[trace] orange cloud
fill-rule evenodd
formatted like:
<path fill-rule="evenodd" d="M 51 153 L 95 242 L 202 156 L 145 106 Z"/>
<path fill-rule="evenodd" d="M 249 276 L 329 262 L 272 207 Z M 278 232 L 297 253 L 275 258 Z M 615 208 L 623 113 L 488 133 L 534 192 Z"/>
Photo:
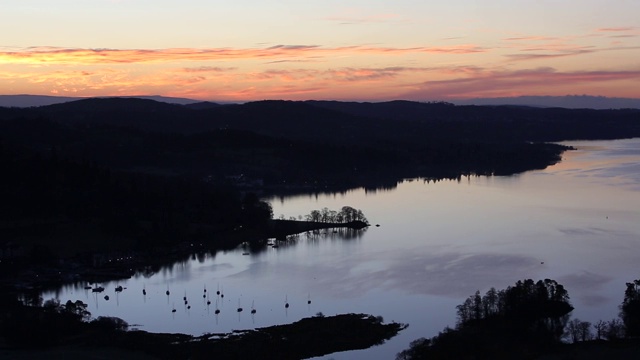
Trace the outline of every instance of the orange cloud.
<path fill-rule="evenodd" d="M 39 93 L 81 93 L 85 96 L 144 94 L 166 93 L 203 85 L 213 81 L 223 83 L 230 81 L 232 77 L 225 72 L 220 73 L 214 72 L 190 72 L 183 69 L 154 71 L 142 72 L 119 68 L 112 69 L 108 68 L 94 68 L 90 71 L 69 69 L 62 67 L 61 69 L 38 72 L 29 71 L 25 72 L 0 72 L 0 82 L 6 81 L 14 84 L 14 88 L 29 89 L 20 92 Z"/>
<path fill-rule="evenodd" d="M 335 50 L 342 51 L 353 51 L 357 53 L 393 54 L 419 53 L 454 54 L 465 54 L 482 53 L 489 50 L 486 48 L 475 45 L 457 45 L 455 46 L 423 47 L 405 48 L 363 47 L 358 46 L 338 48 Z"/>
<path fill-rule="evenodd" d="M 320 62 L 319 60 L 313 59 L 284 59 L 280 60 L 277 60 L 265 62 L 268 64 L 290 63 L 303 63 Z"/>
<path fill-rule="evenodd" d="M 195 67 L 185 68 L 182 69 L 183 72 L 192 73 L 220 73 L 232 71 L 237 70 L 237 68 L 235 67 L 229 67 L 225 68 L 221 67 L 203 66 L 199 67 Z"/>
<path fill-rule="evenodd" d="M 511 54 L 498 53 L 473 66 L 447 56 L 445 65 L 420 66 L 415 64 L 433 64 L 434 56 L 417 59 L 418 54 L 469 54 L 491 51 L 474 45 L 427 47 L 344 46 L 331 48 L 313 45 L 279 45 L 261 48 L 233 49 L 176 49 L 134 50 L 40 48 L 0 50 L 0 83 L 8 84 L 7 89 L 14 93 L 73 93 L 84 96 L 155 94 L 189 97 L 206 100 L 241 101 L 261 99 L 329 99 L 366 100 L 403 99 L 421 100 L 448 99 L 484 96 L 546 95 L 564 88 L 563 93 L 579 93 L 590 86 L 599 95 L 638 97 L 636 82 L 640 79 L 637 71 L 575 71 L 560 71 L 550 68 L 541 68 L 518 70 L 505 68 L 525 65 L 524 60 L 550 59 L 588 54 L 594 52 L 614 50 L 635 50 L 639 48 L 621 45 L 582 46 L 542 37 L 522 37 L 520 42 L 512 39 L 502 52 L 511 50 Z M 233 66 L 218 66 L 220 60 L 233 59 Z M 360 66 L 365 63 L 391 64 L 389 66 Z M 398 55 L 413 55 L 409 57 L 390 58 Z"/>
<path fill-rule="evenodd" d="M 418 73 L 432 71 L 432 68 L 400 67 L 386 67 L 384 68 L 345 68 L 337 70 L 328 70 L 322 73 L 325 77 L 333 81 L 341 82 L 386 81 L 397 77 L 406 73 Z"/>
<path fill-rule="evenodd" d="M 153 63 L 165 63 L 183 61 L 202 61 L 244 59 L 279 58 L 326 56 L 333 56 L 341 54 L 374 54 L 387 55 L 416 53 L 467 54 L 487 51 L 486 49 L 475 45 L 466 45 L 435 47 L 421 47 L 403 48 L 352 46 L 332 48 L 327 48 L 315 45 L 278 45 L 265 48 L 233 49 L 225 48 L 210 48 L 206 49 L 190 48 L 148 49 L 81 49 L 42 47 L 30 48 L 18 51 L 0 51 L 0 64 L 24 63 L 29 64 L 108 64 Z"/>
<path fill-rule="evenodd" d="M 441 71 L 443 68 L 399 67 L 371 68 L 366 68 L 344 67 L 345 68 L 323 70 L 301 69 L 281 69 L 277 70 L 273 69 L 257 73 L 252 73 L 247 75 L 248 80 L 261 81 L 269 81 L 276 80 L 286 82 L 296 82 L 325 80 L 333 83 L 385 81 L 393 79 L 405 74 L 413 74 L 422 73 L 430 71 Z"/>

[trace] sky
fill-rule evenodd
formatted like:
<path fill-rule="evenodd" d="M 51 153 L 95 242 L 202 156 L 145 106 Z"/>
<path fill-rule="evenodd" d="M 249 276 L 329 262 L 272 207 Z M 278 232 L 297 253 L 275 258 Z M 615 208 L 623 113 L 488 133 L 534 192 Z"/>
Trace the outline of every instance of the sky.
<path fill-rule="evenodd" d="M 381 101 L 398 99 L 429 101 L 534 95 L 593 95 L 615 97 L 640 98 L 640 0 L 455 0 L 439 1 L 417 0 L 145 0 L 0 0 L 0 95 L 27 94 L 69 96 L 111 96 L 158 95 L 216 101 L 245 101 L 269 99 L 326 99 L 360 101 Z"/>

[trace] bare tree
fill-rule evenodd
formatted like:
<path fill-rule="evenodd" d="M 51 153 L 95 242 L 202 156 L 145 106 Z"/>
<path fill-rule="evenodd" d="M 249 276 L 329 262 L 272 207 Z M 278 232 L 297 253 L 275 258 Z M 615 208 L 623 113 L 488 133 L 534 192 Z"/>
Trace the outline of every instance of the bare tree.
<path fill-rule="evenodd" d="M 601 320 L 597 320 L 599 321 L 594 324 L 595 334 L 595 339 L 597 340 L 601 340 L 605 338 L 606 337 L 607 329 L 608 326 L 606 321 Z"/>
<path fill-rule="evenodd" d="M 591 331 L 591 323 L 587 321 L 582 321 L 576 318 L 568 322 L 565 333 L 565 337 L 569 337 L 572 342 L 575 343 L 581 341 L 586 341 L 591 340 L 592 336 Z"/>
<path fill-rule="evenodd" d="M 578 319 L 573 319 L 567 323 L 567 326 L 565 332 L 565 337 L 569 338 L 572 343 L 575 343 L 579 341 L 579 326 L 580 320 Z"/>
<path fill-rule="evenodd" d="M 591 326 L 593 325 L 589 322 L 587 321 L 583 321 L 578 324 L 579 330 L 579 336 L 581 341 L 588 341 L 592 339 Z"/>

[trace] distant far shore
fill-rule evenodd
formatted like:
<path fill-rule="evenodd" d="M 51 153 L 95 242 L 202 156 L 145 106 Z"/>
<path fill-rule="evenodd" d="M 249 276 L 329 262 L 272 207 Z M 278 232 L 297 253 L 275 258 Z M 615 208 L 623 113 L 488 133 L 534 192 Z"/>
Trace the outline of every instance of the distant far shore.
<path fill-rule="evenodd" d="M 557 107 L 571 109 L 585 108 L 590 109 L 614 109 L 633 108 L 640 109 L 640 98 L 628 98 L 587 95 L 566 95 L 564 96 L 527 96 L 457 99 L 447 100 L 454 104 L 460 105 L 499 106 L 503 105 L 541 107 Z M 85 99 L 90 97 L 72 97 L 41 95 L 19 94 L 15 95 L 0 95 L 0 107 L 33 107 L 50 105 Z M 232 101 L 201 100 L 195 99 L 171 97 L 156 95 L 130 95 L 121 97 L 148 99 L 168 103 L 184 105 L 212 102 L 218 104 L 243 103 L 251 101 Z"/>

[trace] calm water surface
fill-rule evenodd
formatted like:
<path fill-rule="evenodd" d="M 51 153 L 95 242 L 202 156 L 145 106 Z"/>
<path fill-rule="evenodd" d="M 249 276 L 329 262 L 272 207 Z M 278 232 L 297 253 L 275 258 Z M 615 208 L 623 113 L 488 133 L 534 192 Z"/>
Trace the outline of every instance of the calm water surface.
<path fill-rule="evenodd" d="M 455 326 L 455 306 L 477 290 L 484 292 L 492 286 L 501 289 L 522 279 L 555 279 L 568 289 L 574 307 L 573 316 L 587 321 L 608 320 L 617 316 L 626 282 L 640 277 L 637 265 L 640 257 L 640 139 L 610 141 L 567 142 L 579 150 L 565 153 L 563 162 L 546 169 L 509 177 L 474 177 L 457 181 L 426 182 L 421 180 L 405 181 L 394 190 L 376 192 L 356 190 L 345 194 L 270 198 L 276 216 L 296 216 L 325 207 L 338 210 L 345 205 L 361 209 L 373 225 L 357 237 L 346 238 L 331 231 L 319 236 L 301 236 L 293 243 L 246 256 L 246 248 L 199 257 L 169 267 L 150 277 L 139 276 L 123 281 L 101 284 L 107 289 L 99 296 L 83 289 L 84 284 L 66 287 L 43 297 L 85 301 L 93 316 L 116 316 L 141 329 L 154 332 L 177 332 L 197 335 L 289 323 L 321 312 L 327 315 L 352 312 L 360 312 L 383 316 L 385 320 L 408 323 L 409 327 L 388 343 L 366 350 L 332 354 L 325 358 L 346 359 L 358 358 L 392 359 L 415 338 L 434 336 L 446 326 Z M 113 291 L 119 284 L 127 289 L 120 293 Z M 184 303 L 183 296 L 188 298 L 190 309 Z M 257 310 L 255 315 L 249 314 L 252 306 Z M 240 314 L 236 310 L 238 305 L 245 309 Z M 221 289 L 224 299 L 215 295 Z"/>

